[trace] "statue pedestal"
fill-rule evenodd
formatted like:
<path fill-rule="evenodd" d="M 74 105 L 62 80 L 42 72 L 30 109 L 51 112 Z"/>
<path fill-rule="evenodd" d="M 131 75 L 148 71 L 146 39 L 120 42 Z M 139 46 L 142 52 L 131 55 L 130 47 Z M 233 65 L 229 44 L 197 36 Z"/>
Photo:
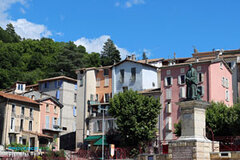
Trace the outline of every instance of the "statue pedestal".
<path fill-rule="evenodd" d="M 172 141 L 169 142 L 169 153 L 171 158 L 172 156 L 172 160 L 210 160 L 210 152 L 213 152 L 213 145 L 217 147 L 219 145 L 218 144 L 211 141 L 207 139 L 205 135 L 206 131 L 205 116 L 205 111 L 209 103 L 204 101 L 193 100 L 191 101 L 187 101 L 176 103 L 180 106 L 181 112 L 181 136 L 178 140 Z"/>

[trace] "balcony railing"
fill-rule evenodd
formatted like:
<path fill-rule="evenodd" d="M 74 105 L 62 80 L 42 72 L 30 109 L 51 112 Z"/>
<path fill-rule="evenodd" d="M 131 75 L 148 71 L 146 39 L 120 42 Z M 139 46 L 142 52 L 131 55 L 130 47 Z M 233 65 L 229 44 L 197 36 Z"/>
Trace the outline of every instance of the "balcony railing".
<path fill-rule="evenodd" d="M 15 126 L 11 129 L 10 127 L 9 132 L 10 133 L 15 133 L 16 134 L 21 132 L 22 130 L 23 129 L 19 127 L 21 126 Z"/>
<path fill-rule="evenodd" d="M 42 130 L 48 130 L 60 132 L 62 131 L 62 127 L 61 126 L 57 124 L 51 125 L 49 124 L 48 128 L 47 126 L 46 128 L 46 124 L 42 124 Z"/>

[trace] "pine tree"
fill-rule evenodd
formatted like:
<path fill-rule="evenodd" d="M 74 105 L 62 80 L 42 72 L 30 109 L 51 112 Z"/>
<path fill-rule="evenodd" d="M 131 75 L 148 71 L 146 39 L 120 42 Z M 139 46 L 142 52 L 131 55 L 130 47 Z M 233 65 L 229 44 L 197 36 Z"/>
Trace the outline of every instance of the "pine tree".
<path fill-rule="evenodd" d="M 121 59 L 119 49 L 118 51 L 112 40 L 110 39 L 109 39 L 104 43 L 103 50 L 101 53 L 101 62 L 102 66 L 113 65 L 115 61 L 117 63 L 118 61 L 119 63 Z"/>

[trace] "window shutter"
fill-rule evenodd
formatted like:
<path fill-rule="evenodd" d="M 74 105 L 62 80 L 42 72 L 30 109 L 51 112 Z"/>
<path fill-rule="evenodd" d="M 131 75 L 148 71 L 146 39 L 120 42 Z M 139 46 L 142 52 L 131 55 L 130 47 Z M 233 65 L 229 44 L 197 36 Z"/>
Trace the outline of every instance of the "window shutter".
<path fill-rule="evenodd" d="M 166 109 L 167 113 L 171 113 L 172 111 L 172 107 L 171 103 L 167 103 L 166 105 Z"/>
<path fill-rule="evenodd" d="M 54 129 L 54 123 L 55 125 L 54 117 L 52 117 L 52 129 Z"/>
<path fill-rule="evenodd" d="M 165 86 L 167 86 L 167 77 L 164 78 Z"/>
<path fill-rule="evenodd" d="M 181 85 L 181 76 L 178 76 L 178 84 Z"/>
<path fill-rule="evenodd" d="M 105 79 L 105 83 L 104 86 L 109 86 L 109 77 L 107 76 L 105 76 L 104 81 Z"/>
<path fill-rule="evenodd" d="M 57 121 L 59 128 L 60 126 L 60 116 L 58 119 L 58 123 Z"/>
<path fill-rule="evenodd" d="M 47 88 L 49 88 L 49 82 L 45 82 L 47 83 Z"/>
<path fill-rule="evenodd" d="M 202 87 L 202 92 L 201 94 L 203 97 L 204 93 L 204 86 L 200 86 Z"/>
<path fill-rule="evenodd" d="M 200 82 L 204 82 L 204 75 L 205 74 L 201 73 L 201 79 L 202 81 Z"/>
<path fill-rule="evenodd" d="M 226 79 L 226 88 L 230 87 L 229 86 L 229 82 L 227 78 Z"/>
<path fill-rule="evenodd" d="M 73 116 L 76 116 L 76 107 L 74 105 L 73 110 Z"/>
<path fill-rule="evenodd" d="M 174 78 L 170 77 L 171 83 L 170 85 L 174 84 L 173 83 L 173 79 Z"/>
<path fill-rule="evenodd" d="M 222 77 L 222 86 L 224 86 L 224 81 L 225 81 L 224 77 Z"/>
<path fill-rule="evenodd" d="M 46 124 L 45 128 L 47 128 L 48 130 L 49 126 L 49 116 L 46 116 L 45 118 Z"/>

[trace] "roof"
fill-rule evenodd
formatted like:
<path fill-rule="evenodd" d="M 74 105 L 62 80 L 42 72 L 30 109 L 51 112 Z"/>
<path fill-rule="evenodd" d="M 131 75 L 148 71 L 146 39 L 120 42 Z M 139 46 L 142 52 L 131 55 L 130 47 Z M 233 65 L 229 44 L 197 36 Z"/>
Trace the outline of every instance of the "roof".
<path fill-rule="evenodd" d="M 50 99 L 54 102 L 59 105 L 60 108 L 64 107 L 62 106 L 64 105 L 60 103 L 55 97 L 49 96 L 47 97 L 46 97 L 36 100 L 36 101 L 40 102 Z"/>
<path fill-rule="evenodd" d="M 102 136 L 101 135 L 97 135 L 95 136 L 89 136 L 83 140 L 87 141 L 91 141 L 100 139 Z"/>
<path fill-rule="evenodd" d="M 77 69 L 76 72 L 82 70 L 86 71 L 91 70 L 95 70 L 104 69 L 108 69 L 112 68 L 112 65 L 110 65 L 108 66 L 95 67 L 83 68 Z"/>
<path fill-rule="evenodd" d="M 26 88 L 30 88 L 39 86 L 39 84 L 34 84 L 30 85 L 27 85 Z"/>
<path fill-rule="evenodd" d="M 18 101 L 31 103 L 34 104 L 40 104 L 34 100 L 30 99 L 30 98 L 18 95 L 5 93 L 1 91 L 0 92 L 0 97 L 3 97 L 4 98 Z"/>
<path fill-rule="evenodd" d="M 203 61 L 202 59 L 199 61 L 198 62 L 194 61 L 186 61 L 185 63 L 175 64 L 173 65 L 160 67 L 160 69 L 163 68 L 170 68 L 174 67 L 185 66 L 189 64 L 197 64 L 206 63 L 210 63 L 210 64 L 212 63 L 223 62 L 223 63 L 227 69 L 228 69 L 231 74 L 232 72 L 232 71 L 230 67 L 229 67 L 225 61 L 226 60 L 221 59 L 217 59 L 215 58 L 211 60 L 207 59 L 207 60 L 204 59 Z"/>
<path fill-rule="evenodd" d="M 103 142 L 102 137 L 101 135 L 101 138 L 93 144 L 96 146 L 97 144 L 97 146 L 102 145 L 102 140 Z M 106 140 L 106 136 L 104 136 L 104 145 L 108 145 L 108 144 Z"/>
<path fill-rule="evenodd" d="M 58 80 L 66 80 L 71 81 L 75 83 L 77 82 L 77 80 L 69 77 L 63 76 L 57 76 L 59 77 L 54 77 L 41 80 L 37 81 L 40 82 L 44 82 Z"/>
<path fill-rule="evenodd" d="M 43 137 L 53 139 L 53 137 L 51 136 L 40 133 L 29 131 L 21 131 L 23 132 L 33 134 L 38 136 L 39 137 Z"/>
<path fill-rule="evenodd" d="M 163 58 L 158 58 L 156 59 L 147 59 L 148 64 L 149 63 L 151 63 L 164 60 Z M 136 62 L 145 63 L 146 61 L 146 60 L 139 60 Z"/>
<path fill-rule="evenodd" d="M 217 50 L 213 51 L 201 52 L 194 53 L 192 54 L 194 58 L 195 57 L 206 56 L 212 55 L 215 55 L 216 51 Z M 225 50 L 224 49 L 223 54 L 237 54 L 238 53 L 239 54 L 240 53 L 240 49 L 234 49 L 232 50 Z"/>
<path fill-rule="evenodd" d="M 126 59 L 122 61 L 113 65 L 114 66 L 116 66 L 121 64 L 127 61 L 127 62 L 131 62 L 143 65 L 157 69 L 159 67 L 156 67 L 152 65 L 145 63 L 140 62 L 128 59 Z"/>
<path fill-rule="evenodd" d="M 156 93 L 161 93 L 161 88 L 156 88 L 154 89 L 148 89 L 140 91 L 138 91 L 138 93 L 143 94 Z"/>

